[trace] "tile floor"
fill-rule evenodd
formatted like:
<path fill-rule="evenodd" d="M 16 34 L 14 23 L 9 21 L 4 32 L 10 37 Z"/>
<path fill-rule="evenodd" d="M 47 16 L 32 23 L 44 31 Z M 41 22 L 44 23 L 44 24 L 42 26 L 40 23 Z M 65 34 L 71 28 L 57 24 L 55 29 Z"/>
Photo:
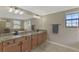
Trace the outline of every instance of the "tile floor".
<path fill-rule="evenodd" d="M 38 47 L 32 50 L 32 52 L 78 52 L 74 50 L 73 50 L 60 46 L 53 44 L 49 43 L 51 42 L 46 41 L 46 42 L 42 44 Z"/>

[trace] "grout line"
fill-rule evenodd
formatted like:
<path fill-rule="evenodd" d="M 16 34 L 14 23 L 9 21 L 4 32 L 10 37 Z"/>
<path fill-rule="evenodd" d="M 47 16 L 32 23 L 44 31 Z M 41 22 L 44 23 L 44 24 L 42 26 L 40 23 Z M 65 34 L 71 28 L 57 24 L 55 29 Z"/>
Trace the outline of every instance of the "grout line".
<path fill-rule="evenodd" d="M 71 46 L 66 45 L 62 44 L 52 41 L 50 41 L 48 40 L 49 43 L 53 44 L 66 48 L 70 49 L 74 51 L 79 52 L 79 49 L 71 47 Z"/>

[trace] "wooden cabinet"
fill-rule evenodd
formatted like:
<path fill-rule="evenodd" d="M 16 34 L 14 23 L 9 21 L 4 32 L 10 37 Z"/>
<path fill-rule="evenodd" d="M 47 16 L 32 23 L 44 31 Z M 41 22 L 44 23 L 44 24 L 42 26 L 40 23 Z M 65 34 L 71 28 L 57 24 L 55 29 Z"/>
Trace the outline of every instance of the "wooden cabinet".
<path fill-rule="evenodd" d="M 43 41 L 43 37 L 42 33 L 39 33 L 38 36 L 38 45 L 40 45 Z"/>
<path fill-rule="evenodd" d="M 32 36 L 32 40 L 31 38 L 32 42 L 32 49 L 36 47 L 37 47 L 37 34 L 33 35 Z"/>
<path fill-rule="evenodd" d="M 21 47 L 19 42 L 16 41 L 16 39 L 12 39 L 14 40 L 10 40 L 3 42 L 3 51 L 6 52 L 20 52 L 21 51 Z"/>
<path fill-rule="evenodd" d="M 26 36 L 28 37 L 22 37 L 15 39 L 10 40 L 3 42 L 3 51 L 6 52 L 20 52 L 31 51 L 31 36 Z"/>
<path fill-rule="evenodd" d="M 39 33 L 38 36 L 38 45 L 39 45 L 46 41 L 47 39 L 47 32 L 41 32 L 43 33 Z"/>
<path fill-rule="evenodd" d="M 3 51 L 6 52 L 19 52 L 23 50 L 21 49 L 22 47 L 21 48 L 22 44 L 22 40 L 26 38 L 22 37 L 21 37 L 19 38 L 13 39 L 3 42 Z"/>
<path fill-rule="evenodd" d="M 0 43 L 0 52 L 2 52 L 2 43 Z"/>
<path fill-rule="evenodd" d="M 22 37 L 15 39 L 16 41 L 14 42 L 18 43 L 19 47 L 20 47 L 19 51 L 22 52 L 22 47 L 23 43 L 26 38 L 27 37 Z"/>
<path fill-rule="evenodd" d="M 34 48 L 35 48 L 39 45 L 46 41 L 47 39 L 47 32 L 42 32 L 40 33 L 39 33 L 27 36 L 19 37 L 18 37 L 14 39 L 10 39 L 1 43 L 0 44 L 0 51 L 7 52 L 23 52 L 30 51 Z"/>
<path fill-rule="evenodd" d="M 43 37 L 43 41 L 44 43 L 47 39 L 47 32 L 44 32 L 42 33 Z"/>
<path fill-rule="evenodd" d="M 25 38 L 22 42 L 22 52 L 29 51 L 31 51 L 31 36 L 26 36 L 26 40 Z"/>

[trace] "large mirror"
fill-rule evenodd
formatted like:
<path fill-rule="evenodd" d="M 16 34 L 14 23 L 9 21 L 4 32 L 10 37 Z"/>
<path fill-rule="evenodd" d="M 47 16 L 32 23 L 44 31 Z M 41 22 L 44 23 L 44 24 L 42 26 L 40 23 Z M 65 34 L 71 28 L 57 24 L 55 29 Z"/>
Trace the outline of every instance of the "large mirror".
<path fill-rule="evenodd" d="M 18 20 L 6 19 L 0 19 L 0 33 L 9 33 L 15 31 L 31 31 L 31 20 Z"/>

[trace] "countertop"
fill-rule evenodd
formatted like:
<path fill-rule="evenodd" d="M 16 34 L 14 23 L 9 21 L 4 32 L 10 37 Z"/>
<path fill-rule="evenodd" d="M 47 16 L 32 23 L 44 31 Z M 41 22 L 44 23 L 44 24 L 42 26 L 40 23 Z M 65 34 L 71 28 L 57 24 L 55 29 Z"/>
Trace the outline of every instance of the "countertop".
<path fill-rule="evenodd" d="M 45 31 L 37 31 L 39 32 L 35 31 L 31 31 L 33 32 L 24 33 L 17 35 L 12 35 L 14 34 L 5 36 L 0 36 L 0 42 L 2 42 L 8 40 L 19 38 L 25 36 L 29 36 L 37 34 L 44 32 Z"/>

